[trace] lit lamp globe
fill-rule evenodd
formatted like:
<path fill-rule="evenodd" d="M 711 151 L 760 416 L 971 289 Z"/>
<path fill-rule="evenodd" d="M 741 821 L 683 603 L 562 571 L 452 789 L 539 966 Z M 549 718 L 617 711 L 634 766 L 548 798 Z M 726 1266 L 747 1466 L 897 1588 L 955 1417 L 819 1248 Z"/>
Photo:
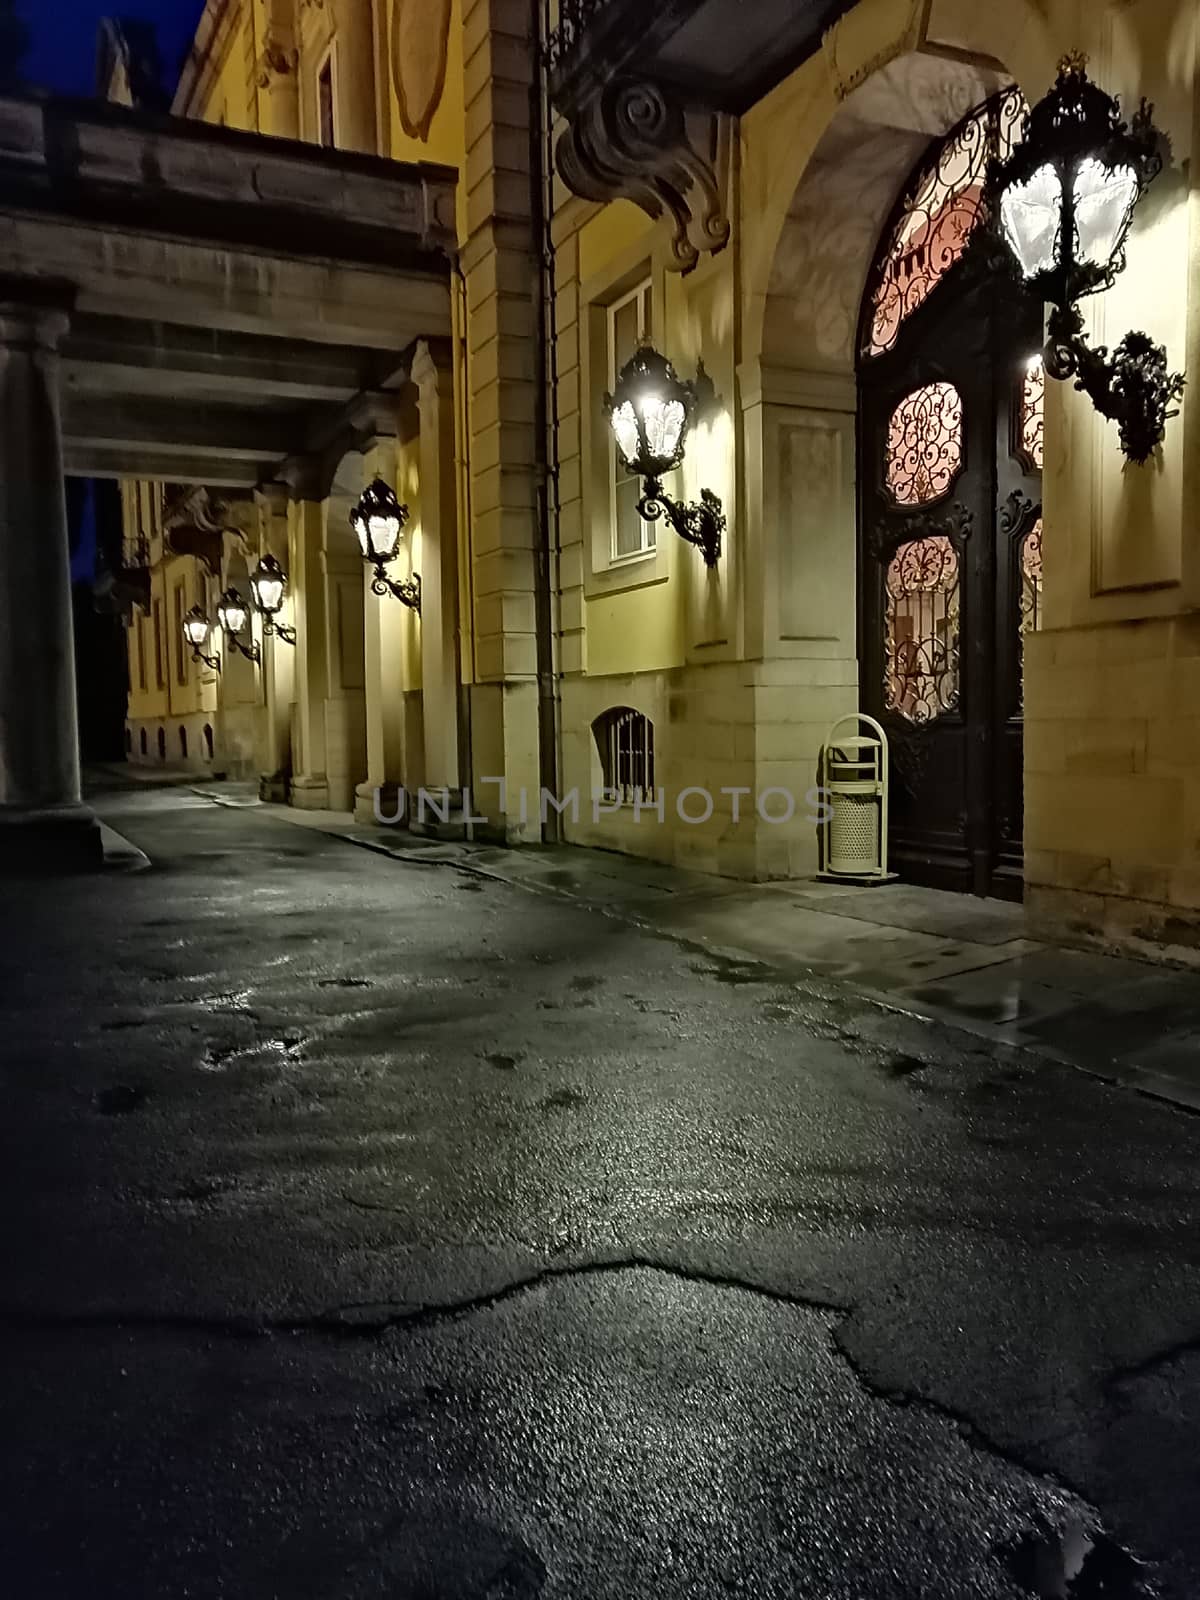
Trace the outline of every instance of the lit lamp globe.
<path fill-rule="evenodd" d="M 408 518 L 408 509 L 400 504 L 391 488 L 378 477 L 363 494 L 350 516 L 351 525 L 359 541 L 364 559 L 379 568 L 395 559 Z"/>
<path fill-rule="evenodd" d="M 222 629 L 228 634 L 238 636 L 246 630 L 249 619 L 247 607 L 236 589 L 230 588 L 222 596 L 217 608 L 218 621 Z"/>
<path fill-rule="evenodd" d="M 998 195 L 1001 230 L 1028 286 L 1044 300 L 1062 308 L 1110 284 L 1123 265 L 1122 251 L 1140 193 L 1161 168 L 1157 136 L 1144 100 L 1130 127 L 1121 119 L 1119 102 L 1088 79 L 1085 56 L 1077 54 L 1063 58 L 1054 87 L 1028 114 L 1025 136 L 999 174 Z"/>
<path fill-rule="evenodd" d="M 194 650 L 202 651 L 208 640 L 210 629 L 210 624 L 206 615 L 200 607 L 196 606 L 187 613 L 182 624 L 184 636 Z"/>
<path fill-rule="evenodd" d="M 621 371 L 612 396 L 606 396 L 605 405 L 617 446 L 630 472 L 657 484 L 664 474 L 678 467 L 684 457 L 686 440 L 695 400 L 693 388 L 679 379 L 670 362 L 649 345 L 642 345 Z"/>
<path fill-rule="evenodd" d="M 251 593 L 256 608 L 264 617 L 273 618 L 281 611 L 287 579 L 276 558 L 268 554 L 262 558 L 250 580 Z"/>

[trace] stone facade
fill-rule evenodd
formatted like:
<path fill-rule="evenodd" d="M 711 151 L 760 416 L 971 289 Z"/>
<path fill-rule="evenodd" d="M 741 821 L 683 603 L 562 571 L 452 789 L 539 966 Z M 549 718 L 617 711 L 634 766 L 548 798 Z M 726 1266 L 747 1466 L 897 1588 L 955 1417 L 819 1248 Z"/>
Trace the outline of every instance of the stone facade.
<path fill-rule="evenodd" d="M 1151 42 L 1195 36 L 1196 0 L 1135 0 L 1081 11 L 1065 0 L 984 9 L 963 0 L 859 0 L 800 62 L 730 115 L 687 99 L 663 149 L 634 148 L 620 110 L 589 86 L 538 124 L 536 9 L 517 0 L 452 0 L 436 5 L 209 1 L 175 109 L 185 115 L 346 146 L 394 158 L 444 161 L 459 172 L 452 337 L 426 337 L 391 392 L 392 414 L 349 431 L 342 456 L 297 453 L 275 483 L 259 485 L 259 542 L 287 564 L 298 649 L 273 648 L 258 711 L 242 706 L 238 746 L 255 715 L 260 769 L 270 792 L 369 814 L 376 790 L 470 784 L 494 834 L 515 844 L 541 836 L 540 788 L 580 798 L 549 821 L 563 838 L 754 879 L 807 875 L 818 865 L 810 795 L 828 726 L 860 703 L 857 332 L 866 279 L 886 221 L 915 162 L 971 108 L 1011 81 L 1037 99 L 1066 49 L 1089 50 L 1094 76 L 1132 108 L 1145 93 L 1170 139 L 1172 162 L 1140 210 L 1119 284 L 1087 307 L 1097 341 L 1143 325 L 1183 364 L 1197 349 L 1190 263 L 1194 61 L 1182 43 L 1169 68 Z M 1159 454 L 1145 469 L 1124 466 L 1111 429 L 1063 385 L 1045 407 L 1045 605 L 1025 652 L 1025 871 L 1034 925 L 1071 938 L 1190 957 L 1200 938 L 1200 745 L 1189 722 L 1200 567 L 1192 511 L 1197 409 L 1186 398 Z M 603 411 L 623 307 L 632 303 L 684 377 L 703 369 L 712 390 L 675 492 L 716 491 L 728 518 L 723 557 L 712 571 L 661 522 L 653 545 L 621 548 L 619 494 Z M 430 606 L 421 621 L 367 592 L 342 533 L 353 493 L 379 470 L 414 510 L 411 552 Z M 612 778 L 606 728 L 626 710 L 653 745 L 653 804 L 594 802 Z M 713 795 L 712 815 L 680 815 L 678 797 L 691 788 Z M 770 790 L 793 797 L 789 821 L 766 816 L 755 800 Z M 564 176 L 541 185 L 538 167 L 553 144 Z"/>

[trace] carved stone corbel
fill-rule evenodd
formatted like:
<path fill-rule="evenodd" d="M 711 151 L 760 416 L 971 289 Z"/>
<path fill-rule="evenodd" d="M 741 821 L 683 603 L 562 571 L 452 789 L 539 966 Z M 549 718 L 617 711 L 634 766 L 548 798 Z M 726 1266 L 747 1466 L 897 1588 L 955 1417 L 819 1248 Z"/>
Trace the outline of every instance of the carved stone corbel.
<path fill-rule="evenodd" d="M 580 197 L 604 203 L 621 197 L 633 201 L 656 220 L 667 214 L 674 223 L 672 252 L 674 269 L 687 273 L 697 265 L 702 252 L 717 254 L 728 242 L 731 230 L 725 204 L 731 131 L 728 116 L 682 105 L 668 89 L 645 80 L 615 80 L 597 91 L 574 112 L 556 147 L 557 166 L 568 187 Z"/>
<path fill-rule="evenodd" d="M 173 554 L 194 557 L 202 562 L 214 577 L 220 578 L 224 556 L 225 533 L 232 532 L 244 540 L 245 536 L 240 530 L 230 526 L 231 505 L 225 498 L 202 486 L 193 488 L 174 501 L 163 516 L 166 544 Z"/>
<path fill-rule="evenodd" d="M 296 71 L 298 63 L 298 52 L 294 49 L 285 48 L 276 38 L 268 36 L 255 67 L 257 86 L 262 89 L 270 88 L 273 80 L 287 76 Z"/>

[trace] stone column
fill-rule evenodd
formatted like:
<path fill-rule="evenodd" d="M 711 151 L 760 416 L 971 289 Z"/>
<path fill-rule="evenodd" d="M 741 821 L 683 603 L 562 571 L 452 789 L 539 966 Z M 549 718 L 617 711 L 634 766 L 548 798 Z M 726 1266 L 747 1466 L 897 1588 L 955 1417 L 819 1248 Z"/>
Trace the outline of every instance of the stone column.
<path fill-rule="evenodd" d="M 59 383 L 59 345 L 70 323 L 61 306 L 6 300 L 0 291 L 0 870 L 55 871 L 101 865 L 102 855 L 97 819 L 81 802 L 68 532 L 64 488 Z"/>
<path fill-rule="evenodd" d="M 454 419 L 451 371 L 438 364 L 428 344 L 419 343 L 410 373 L 419 393 L 420 431 L 420 501 L 422 609 L 422 671 L 426 784 L 433 788 L 459 789 L 459 639 L 457 494 L 454 463 Z"/>
<path fill-rule="evenodd" d="M 296 722 L 297 746 L 288 797 L 292 805 L 309 810 L 327 807 L 329 798 L 326 762 L 325 699 L 327 678 L 325 581 L 322 568 L 323 510 L 319 500 L 301 497 L 292 505 L 292 558 L 289 569 L 298 636 L 295 672 L 297 711 Z"/>
<path fill-rule="evenodd" d="M 265 800 L 285 802 L 293 762 L 292 733 L 297 648 L 275 635 L 267 636 L 260 626 L 255 630 L 261 644 L 265 713 L 259 762 L 260 795 Z M 259 552 L 262 557 L 271 553 L 286 571 L 289 565 L 289 492 L 285 484 L 270 484 L 259 488 L 255 494 L 259 515 Z"/>
<path fill-rule="evenodd" d="M 362 560 L 348 529 L 342 527 L 343 507 L 332 498 L 326 505 L 326 526 L 321 568 L 325 591 L 326 661 L 325 705 L 325 769 L 328 807 L 338 811 L 354 811 L 357 788 L 367 775 L 366 728 L 365 610 Z"/>

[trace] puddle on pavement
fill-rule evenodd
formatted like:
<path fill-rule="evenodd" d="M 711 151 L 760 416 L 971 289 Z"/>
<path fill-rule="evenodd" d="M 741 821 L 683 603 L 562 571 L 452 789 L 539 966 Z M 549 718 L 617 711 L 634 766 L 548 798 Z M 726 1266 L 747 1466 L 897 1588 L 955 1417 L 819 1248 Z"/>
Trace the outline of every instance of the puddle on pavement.
<path fill-rule="evenodd" d="M 1035 1600 L 1155 1600 L 1145 1567 L 1099 1530 L 1075 1522 L 1063 1529 L 1031 1534 L 1006 1553 L 1006 1563 L 1016 1582 Z"/>
<path fill-rule="evenodd" d="M 482 1057 L 489 1065 L 498 1070 L 509 1071 L 515 1070 L 519 1062 L 523 1058 L 520 1054 L 512 1055 L 501 1053 L 487 1053 Z"/>
<path fill-rule="evenodd" d="M 898 1054 L 887 1058 L 884 1063 L 885 1070 L 889 1077 L 900 1079 L 908 1077 L 925 1070 L 928 1064 L 919 1058 L 910 1055 Z"/>
<path fill-rule="evenodd" d="M 699 976 L 713 978 L 722 983 L 732 986 L 775 983 L 779 978 L 763 964 L 758 962 L 728 960 L 714 955 L 711 959 L 716 965 L 699 963 L 690 964 L 690 971 Z"/>

